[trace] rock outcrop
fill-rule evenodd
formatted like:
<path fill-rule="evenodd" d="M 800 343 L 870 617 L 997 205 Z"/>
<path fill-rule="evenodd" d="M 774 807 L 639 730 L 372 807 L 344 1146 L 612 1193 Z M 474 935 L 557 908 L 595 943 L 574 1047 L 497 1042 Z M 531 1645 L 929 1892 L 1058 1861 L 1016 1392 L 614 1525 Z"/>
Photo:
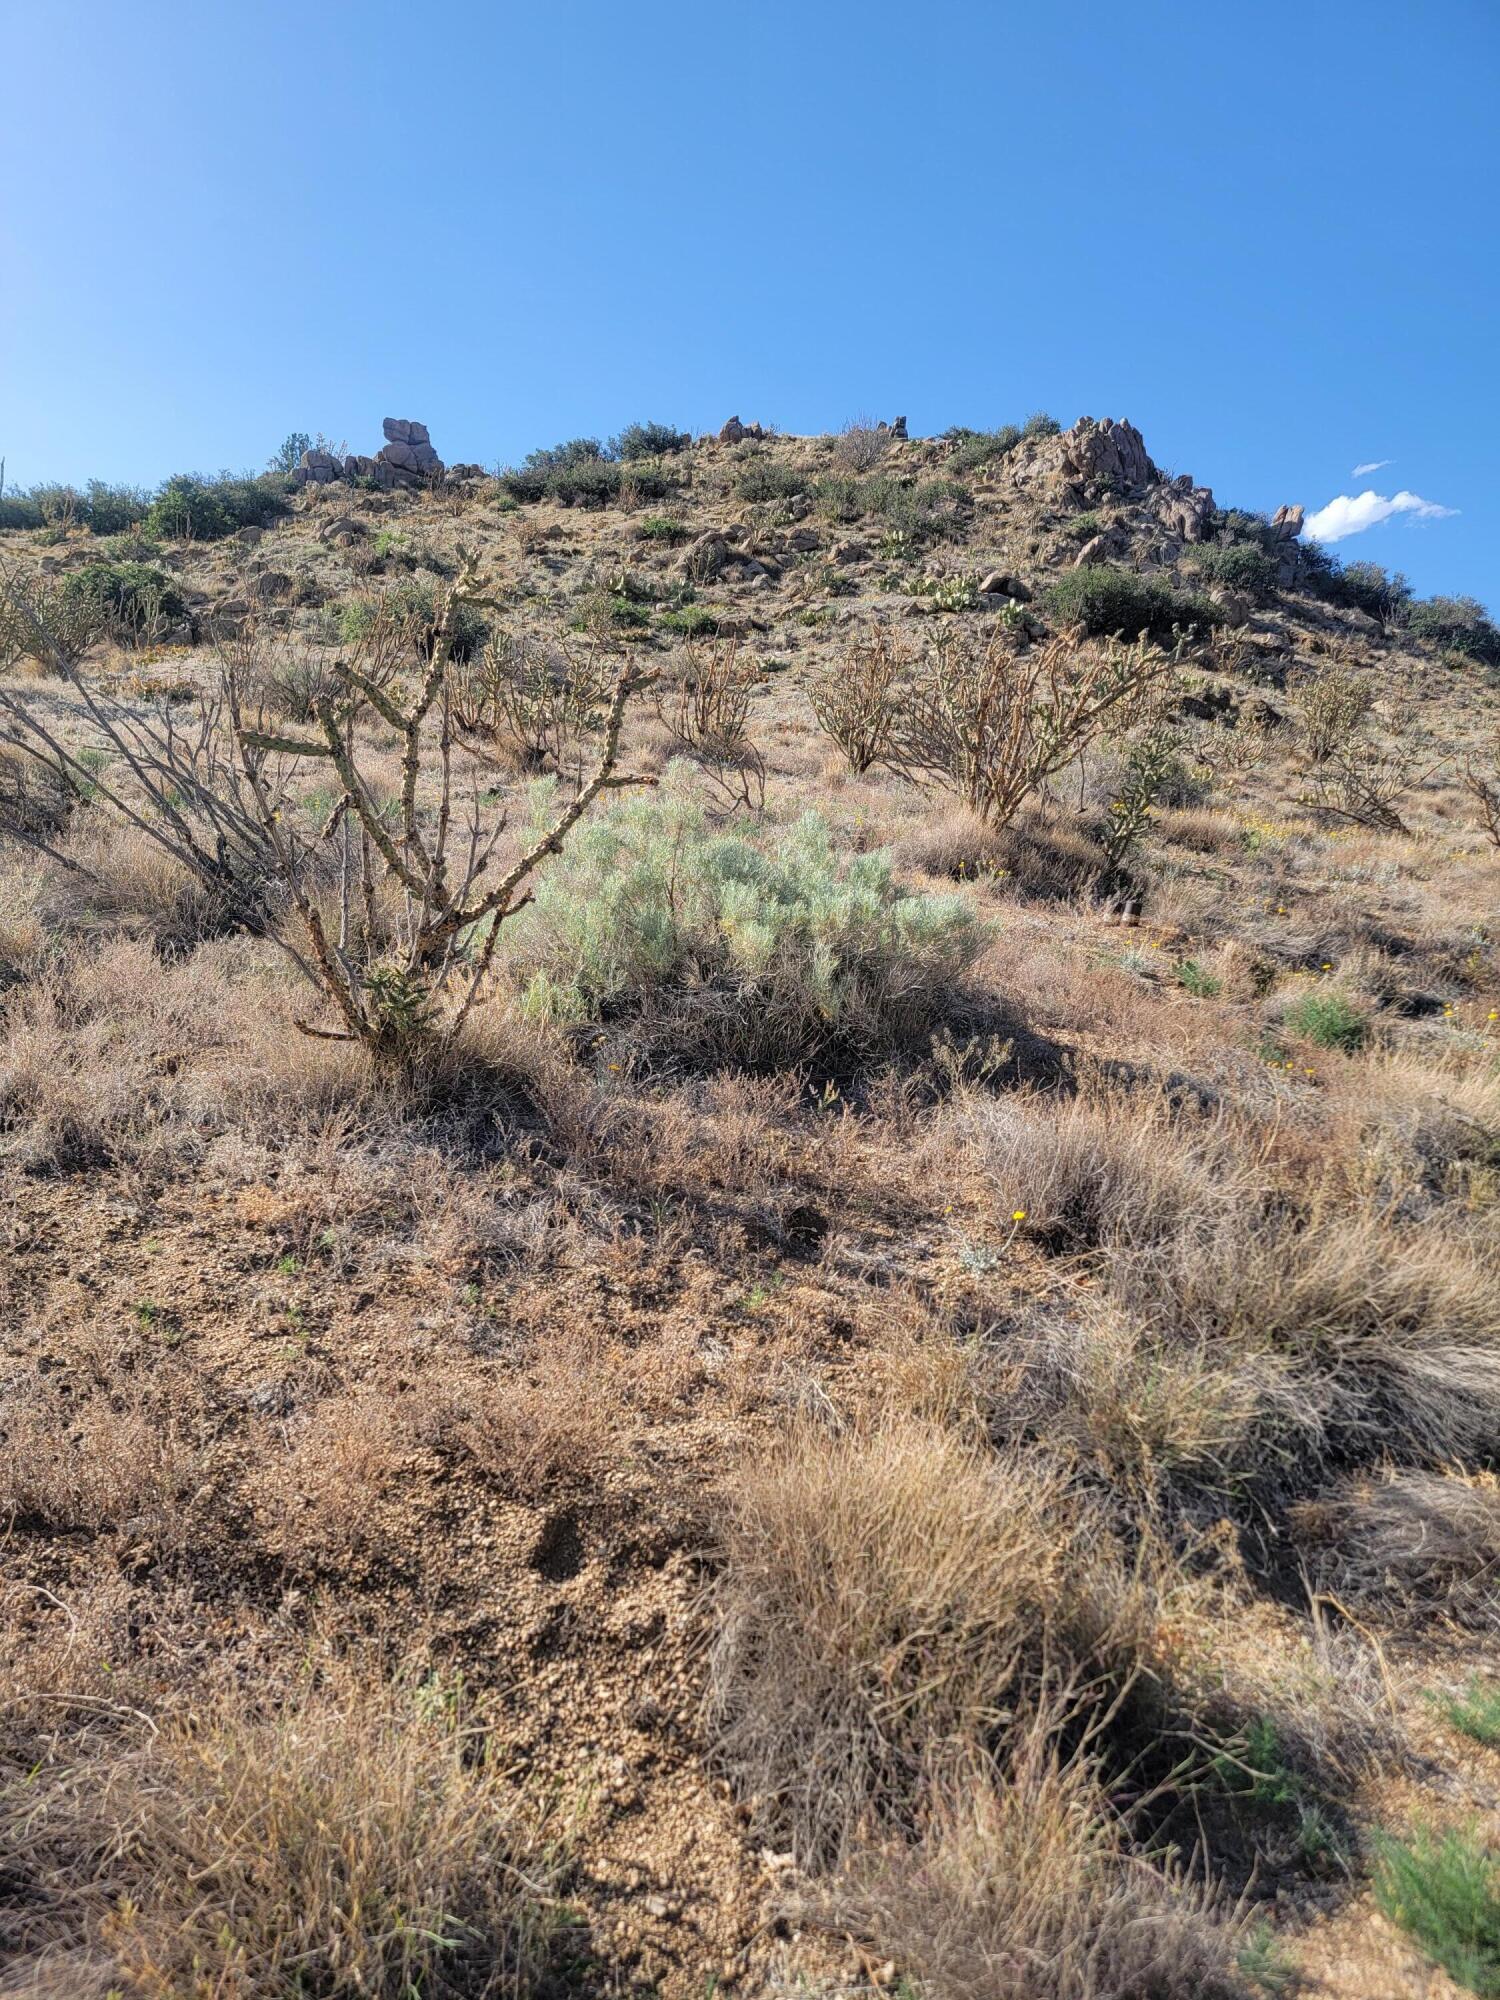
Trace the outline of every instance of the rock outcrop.
<path fill-rule="evenodd" d="M 1300 566 L 1299 539 L 1304 523 L 1304 509 L 1299 505 L 1285 505 L 1278 508 L 1271 521 L 1274 543 L 1274 552 L 1278 561 L 1277 582 L 1279 588 L 1290 588 L 1295 584 Z"/>
<path fill-rule="evenodd" d="M 432 446 L 426 425 L 409 419 L 387 418 L 382 422 L 386 442 L 376 456 L 349 454 L 341 456 L 318 446 L 305 451 L 291 476 L 298 485 L 325 485 L 341 480 L 353 482 L 367 477 L 385 490 L 430 486 L 445 477 L 445 466 Z M 466 476 L 480 469 L 464 467 Z"/>
<path fill-rule="evenodd" d="M 762 440 L 766 434 L 759 422 L 749 425 L 744 424 L 738 416 L 734 414 L 722 427 L 717 435 L 719 443 L 736 444 L 748 439 Z"/>

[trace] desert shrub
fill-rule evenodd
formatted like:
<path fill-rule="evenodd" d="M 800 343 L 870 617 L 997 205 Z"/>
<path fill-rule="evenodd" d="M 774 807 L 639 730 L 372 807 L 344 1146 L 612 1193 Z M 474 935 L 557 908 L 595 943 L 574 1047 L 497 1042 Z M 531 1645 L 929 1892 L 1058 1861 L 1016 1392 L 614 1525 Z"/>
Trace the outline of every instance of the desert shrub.
<path fill-rule="evenodd" d="M 599 439 L 590 437 L 578 437 L 551 447 L 538 448 L 528 453 L 523 462 L 523 470 L 548 474 L 602 461 L 606 456 L 605 448 Z"/>
<path fill-rule="evenodd" d="M 892 745 L 882 759 L 911 779 L 949 788 L 991 824 L 1004 825 L 1038 786 L 1086 749 L 1108 717 L 1124 720 L 1169 672 L 1167 659 L 1141 642 L 1129 649 L 1112 640 L 1102 647 L 1083 648 L 1070 634 L 1024 650 L 1003 630 L 981 644 L 962 635 L 946 634 L 914 674 L 894 723 Z"/>
<path fill-rule="evenodd" d="M 146 534 L 164 539 L 206 541 L 219 540 L 245 526 L 263 526 L 287 511 L 289 486 L 285 477 L 277 473 L 249 479 L 224 476 L 212 479 L 184 473 L 170 478 L 158 491 L 143 519 Z"/>
<path fill-rule="evenodd" d="M 805 472 L 768 460 L 754 460 L 743 470 L 736 481 L 735 490 L 739 498 L 752 502 L 774 502 L 788 499 L 807 490 L 810 482 Z"/>
<path fill-rule="evenodd" d="M 149 509 L 151 496 L 143 489 L 124 484 L 112 484 L 92 479 L 86 486 L 79 515 L 97 537 L 126 533 L 143 520 Z"/>
<path fill-rule="evenodd" d="M 349 599 L 339 610 L 339 634 L 345 644 L 356 645 L 368 639 L 381 621 L 392 621 L 409 630 L 423 656 L 431 656 L 439 600 L 431 585 L 405 582 L 385 591 L 382 595 Z M 468 662 L 482 649 L 489 634 L 489 622 L 479 608 L 464 601 L 453 608 L 451 656 L 460 663 Z"/>
<path fill-rule="evenodd" d="M 1311 770 L 1307 787 L 1297 801 L 1322 816 L 1379 831 L 1404 834 L 1408 829 L 1401 809 L 1409 793 L 1437 768 L 1417 769 L 1411 751 L 1400 742 L 1384 747 L 1355 738 L 1345 742 Z"/>
<path fill-rule="evenodd" d="M 616 674 L 600 648 L 545 641 L 533 634 L 506 632 L 495 635 L 453 682 L 455 719 L 462 729 L 507 735 L 532 769 L 562 771 L 576 761 L 581 739 L 603 722 Z"/>
<path fill-rule="evenodd" d="M 1479 826 L 1492 845 L 1500 851 L 1500 732 L 1497 732 L 1487 756 L 1477 760 L 1471 757 L 1466 762 L 1462 781 L 1476 808 Z"/>
<path fill-rule="evenodd" d="M 1410 604 L 1411 590 L 1406 578 L 1400 572 L 1388 573 L 1381 565 L 1365 560 L 1346 563 L 1316 542 L 1300 541 L 1297 545 L 1299 586 L 1335 607 L 1360 610 L 1386 624 L 1404 621 Z"/>
<path fill-rule="evenodd" d="M 819 725 L 843 753 L 852 771 L 863 774 L 884 758 L 892 748 L 901 693 L 913 663 L 899 641 L 883 627 L 855 641 L 841 659 L 832 660 L 816 670 L 808 682 L 808 696 Z"/>
<path fill-rule="evenodd" d="M 111 616 L 101 594 L 71 587 L 68 579 L 57 579 L 11 570 L 0 575 L 0 648 L 13 657 L 30 658 L 46 673 L 65 675 L 71 672 L 104 635 Z"/>
<path fill-rule="evenodd" d="M 837 1860 L 872 1820 L 909 1832 L 928 1761 L 958 1747 L 984 1745 L 1039 1682 L 1049 1653 L 1060 1670 L 1087 1662 L 1105 1680 L 1131 1664 L 1136 1635 L 1102 1521 L 1083 1505 L 1042 1451 L 984 1453 L 930 1424 L 905 1418 L 866 1434 L 831 1435 L 809 1424 L 797 1427 L 780 1447 L 742 1467 L 730 1487 L 709 1710 L 719 1759 L 752 1797 L 767 1834 L 790 1840 L 803 1863 Z"/>
<path fill-rule="evenodd" d="M 1195 550 L 1192 557 L 1193 568 L 1206 582 L 1244 593 L 1257 600 L 1263 600 L 1275 592 L 1277 577 L 1276 559 L 1259 547 L 1247 543 L 1206 544 Z"/>
<path fill-rule="evenodd" d="M 545 489 L 547 497 L 561 505 L 600 509 L 619 496 L 622 483 L 621 469 L 617 464 L 601 459 L 584 459 L 548 472 Z M 644 497 L 662 497 L 659 492 Z M 661 491 L 667 490 L 663 481 Z"/>
<path fill-rule="evenodd" d="M 1059 422 L 1042 410 L 1029 414 L 1022 427 L 1022 436 L 1027 439 L 1047 438 L 1060 434 L 1062 427 Z"/>
<path fill-rule="evenodd" d="M 1383 1912 L 1410 1935 L 1432 1959 L 1481 2000 L 1493 2000 L 1500 1995 L 1500 1857 L 1470 1832 L 1436 1832 L 1420 1827 L 1408 1841 L 1386 1837 L 1379 1845 L 1375 1882 L 1375 1897 Z"/>
<path fill-rule="evenodd" d="M 304 454 L 314 447 L 311 434 L 294 430 L 286 436 L 267 462 L 267 471 L 289 474 L 298 466 Z"/>
<path fill-rule="evenodd" d="M 1114 565 L 1101 564 L 1069 569 L 1049 586 L 1043 598 L 1048 612 L 1062 624 L 1079 627 L 1092 636 L 1122 635 L 1133 638 L 1144 631 L 1168 641 L 1176 627 L 1194 626 L 1205 631 L 1222 622 L 1222 613 L 1204 598 L 1175 592 L 1166 582 L 1142 577 Z"/>
<path fill-rule="evenodd" d="M 866 417 L 858 417 L 844 425 L 835 443 L 834 454 L 836 462 L 850 472 L 859 473 L 870 471 L 884 459 L 892 442 L 889 430 Z"/>
<path fill-rule="evenodd" d="M 1152 822 L 1157 805 L 1164 800 L 1182 769 L 1181 740 L 1174 732 L 1160 727 L 1148 731 L 1131 744 L 1127 752 L 1118 786 L 1109 802 L 1102 841 L 1108 875 L 1115 876 L 1129 854 L 1140 844 Z"/>
<path fill-rule="evenodd" d="M 29 493 L 12 493 L 0 496 L 0 531 L 33 530 L 42 528 L 45 524 L 42 509 L 38 501 Z"/>
<path fill-rule="evenodd" d="M 959 429 L 945 433 L 955 446 L 947 461 L 950 470 L 957 473 L 972 471 L 1005 456 L 1021 441 L 1022 432 L 1018 426 L 1007 425 L 991 431 L 979 431 Z"/>
<path fill-rule="evenodd" d="M 1407 612 L 1407 630 L 1414 637 L 1432 642 L 1490 666 L 1500 665 L 1500 631 L 1491 620 L 1483 605 L 1469 597 L 1434 597 L 1412 602 Z"/>
<path fill-rule="evenodd" d="M 610 440 L 608 449 L 611 456 L 621 462 L 675 454 L 685 449 L 689 441 L 688 436 L 669 425 L 653 422 L 638 422 L 626 426 L 619 435 Z"/>
<path fill-rule="evenodd" d="M 659 689 L 656 699 L 657 717 L 667 732 L 675 753 L 693 761 L 717 793 L 720 804 L 727 810 L 757 810 L 764 804 L 766 772 L 764 761 L 747 732 L 753 694 L 763 678 L 753 659 L 740 657 L 737 637 L 685 647 L 677 685 L 670 695 Z"/>
<path fill-rule="evenodd" d="M 688 1058 L 772 1069 L 813 1061 L 852 1061 L 927 1031 L 982 948 L 983 931 L 964 897 L 911 895 L 896 887 L 886 854 L 840 857 L 829 825 L 812 812 L 761 845 L 716 831 L 684 790 L 674 785 L 658 796 L 631 800 L 582 829 L 519 920 L 512 960 L 531 1009 L 565 1021 L 635 1017 L 639 1033 Z"/>
<path fill-rule="evenodd" d="M 895 481 L 868 481 L 864 495 L 865 511 L 883 515 L 891 531 L 918 547 L 940 539 L 960 536 L 972 510 L 972 497 L 960 482 L 944 479 L 911 484 Z"/>
<path fill-rule="evenodd" d="M 1321 764 L 1345 747 L 1373 710 L 1374 700 L 1369 678 L 1344 665 L 1333 665 L 1308 678 L 1297 690 L 1295 704 L 1304 732 L 1306 754 L 1313 763 Z"/>
<path fill-rule="evenodd" d="M 181 617 L 184 609 L 183 600 L 165 572 L 146 564 L 128 561 L 92 563 L 67 574 L 64 592 L 85 594 L 101 604 L 113 622 L 127 630 L 141 630 L 153 622 Z"/>
<path fill-rule="evenodd" d="M 1067 1759 L 1040 1718 L 1026 1726 L 1023 1744 L 1002 1773 L 980 1767 L 937 1778 L 917 1846 L 894 1843 L 855 1862 L 837 1905 L 843 1920 L 908 1972 L 925 2000 L 1241 2000 L 1244 1924 L 1179 1868 L 1154 1866 L 1130 1849 L 1118 1814 L 1086 1758 Z"/>
<path fill-rule="evenodd" d="M 687 539 L 691 531 L 684 522 L 673 517 L 662 515 L 647 515 L 637 522 L 635 532 L 638 539 L 672 545 Z"/>
<path fill-rule="evenodd" d="M 491 2000 L 536 1992 L 565 1930 L 553 1898 L 557 1856 L 540 1811 L 486 1758 L 484 1731 L 452 1688 L 432 1683 L 381 1688 L 329 1660 L 276 1703 L 216 1694 L 188 1719 L 168 1719 L 124 1742 L 102 1741 L 72 1760 L 46 1759 L 9 1798 L 0 1822 L 8 1851 L 27 1851 L 39 1887 L 10 1942 L 42 1980 L 60 1948 L 97 1955 L 116 1975 L 112 1989 L 156 1997 L 212 1992 L 254 2000 L 315 1993 L 329 2000 L 405 2000 L 418 1992 Z"/>
<path fill-rule="evenodd" d="M 715 634 L 723 621 L 723 613 L 708 606 L 691 603 L 667 608 L 660 615 L 658 622 L 662 629 L 685 639 L 704 638 Z"/>

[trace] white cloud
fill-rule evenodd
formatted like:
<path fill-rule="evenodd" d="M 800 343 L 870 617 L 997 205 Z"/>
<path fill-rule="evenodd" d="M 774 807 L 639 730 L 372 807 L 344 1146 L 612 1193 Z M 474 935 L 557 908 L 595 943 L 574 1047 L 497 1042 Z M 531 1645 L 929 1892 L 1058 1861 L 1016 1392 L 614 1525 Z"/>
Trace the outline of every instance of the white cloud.
<path fill-rule="evenodd" d="M 1358 464 L 1353 468 L 1351 476 L 1357 478 L 1367 476 L 1392 464 L 1394 461 L 1387 459 Z"/>
<path fill-rule="evenodd" d="M 1327 543 L 1334 542 L 1364 531 L 1398 514 L 1412 514 L 1425 520 L 1450 517 L 1459 511 L 1424 499 L 1413 493 L 1403 490 L 1388 498 L 1367 490 L 1357 496 L 1339 495 L 1305 520 L 1303 531 L 1308 538 Z"/>

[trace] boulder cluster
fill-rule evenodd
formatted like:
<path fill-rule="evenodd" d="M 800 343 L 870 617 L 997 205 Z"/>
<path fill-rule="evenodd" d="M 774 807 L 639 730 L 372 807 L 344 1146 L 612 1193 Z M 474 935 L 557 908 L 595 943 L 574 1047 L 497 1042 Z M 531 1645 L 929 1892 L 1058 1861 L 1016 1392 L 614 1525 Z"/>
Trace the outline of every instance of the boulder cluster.
<path fill-rule="evenodd" d="M 306 450 L 291 476 L 299 485 L 331 483 L 342 480 L 370 479 L 383 490 L 429 487 L 443 481 L 478 476 L 482 469 L 471 464 L 447 468 L 434 449 L 426 425 L 413 420 L 387 417 L 382 421 L 385 443 L 376 455 L 341 455 L 319 448 Z"/>

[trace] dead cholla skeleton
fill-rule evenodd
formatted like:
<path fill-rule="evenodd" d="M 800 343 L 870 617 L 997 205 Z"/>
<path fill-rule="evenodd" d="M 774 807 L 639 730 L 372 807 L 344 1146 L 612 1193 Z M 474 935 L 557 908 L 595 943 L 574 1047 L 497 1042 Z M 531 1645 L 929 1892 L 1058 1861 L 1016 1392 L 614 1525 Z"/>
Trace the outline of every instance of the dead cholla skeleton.
<path fill-rule="evenodd" d="M 682 673 L 672 697 L 656 694 L 657 717 L 671 737 L 675 752 L 696 762 L 729 813 L 742 809 L 755 814 L 764 806 L 766 779 L 765 761 L 747 733 L 751 701 L 761 677 L 753 662 L 740 658 L 738 638 L 731 637 L 682 647 Z"/>
<path fill-rule="evenodd" d="M 526 885 L 603 790 L 653 780 L 616 774 L 621 726 L 628 701 L 641 680 L 628 665 L 617 674 L 603 721 L 603 743 L 591 774 L 541 834 L 497 880 L 489 879 L 508 820 L 503 811 L 486 820 L 484 788 L 476 765 L 463 785 L 456 776 L 454 724 L 448 677 L 459 608 L 482 601 L 474 559 L 465 554 L 457 577 L 438 605 L 426 668 L 409 702 L 347 662 L 334 664 L 339 691 L 318 696 L 311 705 L 321 738 L 282 734 L 246 717 L 230 676 L 231 721 L 244 775 L 304 932 L 318 983 L 341 1019 L 334 1028 L 299 1020 L 304 1033 L 365 1044 L 379 1059 L 404 1059 L 423 1038 L 451 1039 L 464 1024 L 493 965 L 500 928 L 531 901 Z M 393 817 L 382 808 L 358 766 L 356 724 L 370 709 L 398 736 L 402 780 Z M 330 763 L 342 793 L 314 840 L 304 837 L 287 807 L 286 770 L 308 759 Z M 315 890 L 314 854 L 336 849 L 337 913 L 333 927 Z M 438 796 L 430 815 L 418 806 L 424 752 L 436 749 Z M 379 879 L 396 889 L 400 915 L 390 924 L 377 905 Z"/>
<path fill-rule="evenodd" d="M 1463 781 L 1466 790 L 1474 801 L 1478 811 L 1480 827 L 1495 848 L 1500 851 L 1500 733 L 1497 733 L 1486 761 L 1478 766 L 1471 758 L 1466 764 Z"/>
<path fill-rule="evenodd" d="M 853 642 L 842 660 L 833 661 L 815 672 L 808 683 L 808 695 L 819 725 L 842 752 L 851 770 L 862 775 L 886 758 L 893 744 L 897 714 L 912 663 L 908 650 L 882 625 Z"/>
<path fill-rule="evenodd" d="M 1141 638 L 1133 647 L 1112 640 L 1101 646 L 1085 644 L 1078 633 L 1062 634 L 1033 649 L 1024 647 L 1008 634 L 998 632 L 981 648 L 955 635 L 941 639 L 911 685 L 882 761 L 918 783 L 936 783 L 954 791 L 990 825 L 1007 825 L 1025 799 L 1085 751 L 1108 719 L 1117 723 L 1139 721 L 1150 698 L 1171 678 L 1175 662 Z"/>

